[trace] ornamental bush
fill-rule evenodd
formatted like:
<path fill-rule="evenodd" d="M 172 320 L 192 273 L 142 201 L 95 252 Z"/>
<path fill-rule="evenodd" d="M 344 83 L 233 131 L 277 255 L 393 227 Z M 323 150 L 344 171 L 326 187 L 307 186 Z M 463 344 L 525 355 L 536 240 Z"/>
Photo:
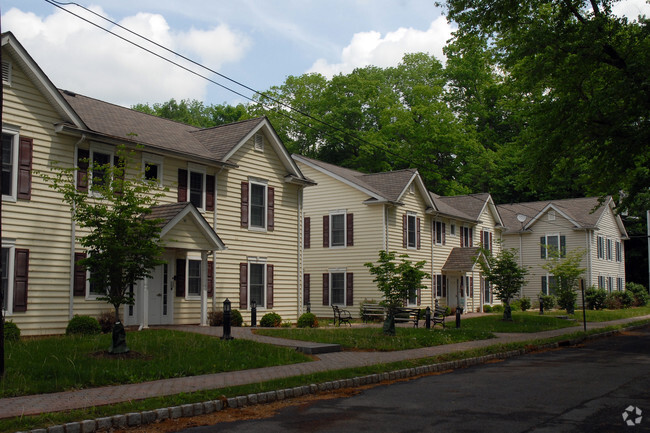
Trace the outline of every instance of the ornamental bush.
<path fill-rule="evenodd" d="M 549 310 L 553 309 L 557 305 L 557 301 L 555 296 L 551 295 L 547 295 L 541 294 L 539 298 L 544 310 Z"/>
<path fill-rule="evenodd" d="M 239 310 L 235 309 L 231 310 L 231 326 L 236 327 L 241 327 L 243 324 L 243 319 L 242 315 Z"/>
<path fill-rule="evenodd" d="M 18 326 L 14 323 L 10 321 L 6 321 L 4 325 L 4 337 L 5 341 L 9 342 L 17 342 L 20 338 L 20 330 Z"/>
<path fill-rule="evenodd" d="M 282 320 L 280 315 L 276 313 L 272 312 L 266 314 L 261 318 L 260 322 L 260 326 L 263 327 L 280 327 L 282 323 Z"/>
<path fill-rule="evenodd" d="M 75 315 L 69 322 L 66 329 L 66 335 L 93 335 L 98 334 L 102 331 L 98 320 L 93 317 L 79 315 Z"/>
<path fill-rule="evenodd" d="M 492 306 L 488 304 L 487 304 L 483 306 L 483 312 L 486 313 L 491 313 L 493 310 Z"/>
<path fill-rule="evenodd" d="M 526 297 L 522 297 L 519 301 L 519 305 L 521 309 L 521 311 L 525 311 L 524 312 L 531 308 L 531 302 L 530 298 Z"/>
<path fill-rule="evenodd" d="M 297 327 L 302 328 L 317 328 L 319 325 L 316 315 L 312 313 L 303 313 L 299 318 L 297 323 Z"/>
<path fill-rule="evenodd" d="M 606 305 L 607 293 L 606 289 L 598 289 L 592 286 L 585 291 L 585 301 L 588 309 L 593 310 L 600 310 L 604 309 Z"/>
<path fill-rule="evenodd" d="M 492 310 L 490 310 L 494 313 L 503 313 L 504 311 L 504 306 L 500 304 L 498 304 L 493 306 L 492 305 Z"/>
<path fill-rule="evenodd" d="M 223 326 L 223 311 L 212 311 L 208 313 L 208 322 L 210 326 Z"/>
<path fill-rule="evenodd" d="M 634 299 L 634 306 L 643 306 L 647 305 L 650 300 L 650 296 L 647 289 L 643 285 L 631 282 L 628 282 L 626 285 L 625 290 L 633 295 Z"/>

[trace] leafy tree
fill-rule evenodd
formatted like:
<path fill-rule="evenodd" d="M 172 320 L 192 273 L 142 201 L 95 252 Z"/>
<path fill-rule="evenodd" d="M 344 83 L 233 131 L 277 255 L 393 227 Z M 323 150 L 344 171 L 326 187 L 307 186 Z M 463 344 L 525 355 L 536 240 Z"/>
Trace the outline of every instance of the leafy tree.
<path fill-rule="evenodd" d="M 542 267 L 555 277 L 552 288 L 556 294 L 559 307 L 566 310 L 568 314 L 573 314 L 575 309 L 578 287 L 580 278 L 586 269 L 580 267 L 581 262 L 586 252 L 581 249 L 577 249 L 564 253 L 553 248 L 547 247 L 547 254 L 548 260 Z"/>
<path fill-rule="evenodd" d="M 241 104 L 234 106 L 224 104 L 220 105 L 211 105 L 206 107 L 201 101 L 195 100 L 182 100 L 178 102 L 173 98 L 168 101 L 163 103 L 145 104 L 137 104 L 131 107 L 134 110 L 157 116 L 202 128 L 208 128 L 224 124 L 231 123 L 248 118 L 246 105 Z"/>
<path fill-rule="evenodd" d="M 493 255 L 490 251 L 482 249 L 482 253 L 477 257 L 477 261 L 485 278 L 488 282 L 493 284 L 493 294 L 505 305 L 504 310 L 503 320 L 512 320 L 510 302 L 513 298 L 519 294 L 525 283 L 525 278 L 528 273 L 527 269 L 519 265 L 516 257 L 517 253 L 517 249 L 502 249 L 497 255 Z"/>
<path fill-rule="evenodd" d="M 152 269 L 163 263 L 161 256 L 164 250 L 160 238 L 160 220 L 150 218 L 151 208 L 163 194 L 154 183 L 147 180 L 141 175 L 125 177 L 125 173 L 141 173 L 139 167 L 129 165 L 135 160 L 135 154 L 120 146 L 117 152 L 120 163 L 116 165 L 97 165 L 88 160 L 88 173 L 93 173 L 92 178 L 84 180 L 90 184 L 89 191 L 79 191 L 74 183 L 78 168 L 53 167 L 54 174 L 41 173 L 43 177 L 53 189 L 62 194 L 64 202 L 71 206 L 73 220 L 81 227 L 79 243 L 87 249 L 87 257 L 78 263 L 90 271 L 90 282 L 95 292 L 105 294 L 97 298 L 113 305 L 117 322 L 113 330 L 113 344 L 110 350 L 113 354 L 128 351 L 125 342 L 122 346 L 116 339 L 123 332 L 119 311 L 121 305 L 132 305 L 134 300 L 129 288 L 138 281 L 151 275 Z"/>
<path fill-rule="evenodd" d="M 431 276 L 422 270 L 426 262 L 420 261 L 414 264 L 408 260 L 408 255 L 404 254 L 400 256 L 400 263 L 396 263 L 396 253 L 380 250 L 377 266 L 371 262 L 364 264 L 375 277 L 373 281 L 377 283 L 377 287 L 382 293 L 383 299 L 382 304 L 386 307 L 388 314 L 383 329 L 384 334 L 391 335 L 395 335 L 395 325 L 394 318 L 397 310 L 404 305 L 409 296 L 420 289 L 427 288 L 422 284 L 422 280 Z"/>

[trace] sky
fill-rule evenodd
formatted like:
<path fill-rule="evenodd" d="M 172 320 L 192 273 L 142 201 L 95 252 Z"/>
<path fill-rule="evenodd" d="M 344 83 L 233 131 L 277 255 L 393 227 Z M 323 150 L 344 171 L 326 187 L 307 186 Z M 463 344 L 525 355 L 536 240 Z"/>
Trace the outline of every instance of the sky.
<path fill-rule="evenodd" d="M 287 77 L 317 72 L 328 77 L 370 65 L 385 67 L 398 65 L 405 53 L 427 52 L 444 62 L 443 48 L 456 26 L 448 22 L 433 0 L 90 0 L 78 0 L 79 4 L 186 57 L 252 89 L 262 91 L 283 83 Z M 246 98 L 162 60 L 42 0 L 0 0 L 2 32 L 11 31 L 57 87 L 127 107 L 140 103 L 158 103 L 170 100 L 197 99 L 207 105 L 246 103 Z M 213 73 L 189 63 L 73 5 L 65 5 L 66 9 L 182 64 L 188 68 L 250 98 L 252 92 Z M 641 14 L 650 15 L 650 4 L 645 0 L 623 0 L 615 6 L 615 13 L 633 18 Z"/>

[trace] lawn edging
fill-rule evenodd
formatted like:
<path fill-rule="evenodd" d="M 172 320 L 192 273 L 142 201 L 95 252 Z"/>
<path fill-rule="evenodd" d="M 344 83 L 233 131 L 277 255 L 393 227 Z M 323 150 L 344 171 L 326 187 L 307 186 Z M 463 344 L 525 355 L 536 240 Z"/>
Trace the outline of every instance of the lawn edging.
<path fill-rule="evenodd" d="M 587 340 L 592 340 L 614 336 L 622 332 L 647 327 L 648 322 L 611 330 L 576 336 L 565 339 L 554 337 L 557 341 L 527 344 L 524 348 L 455 360 L 344 379 L 333 380 L 320 383 L 244 395 L 170 407 L 86 420 L 30 430 L 29 433 L 93 433 L 141 426 L 170 419 L 175 419 L 208 414 L 229 408 L 239 408 L 278 401 L 345 388 L 352 388 L 384 382 L 406 379 L 484 364 L 494 360 L 506 359 L 537 351 L 577 345 Z"/>

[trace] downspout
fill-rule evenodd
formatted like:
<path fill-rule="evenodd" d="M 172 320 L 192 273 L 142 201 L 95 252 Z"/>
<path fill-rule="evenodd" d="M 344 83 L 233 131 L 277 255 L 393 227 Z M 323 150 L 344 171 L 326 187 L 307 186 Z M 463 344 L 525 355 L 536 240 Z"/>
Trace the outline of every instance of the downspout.
<path fill-rule="evenodd" d="M 70 262 L 69 297 L 69 320 L 73 318 L 74 314 L 74 280 L 75 258 L 76 234 L 76 224 L 74 219 L 75 211 L 74 203 L 71 210 L 71 231 L 70 254 Z M 72 167 L 76 167 L 76 162 L 78 158 L 78 147 L 82 142 L 86 140 L 86 135 L 82 134 L 81 138 L 74 144 L 73 158 Z M 75 190 L 77 187 L 77 174 L 75 170 L 74 181 Z"/>

